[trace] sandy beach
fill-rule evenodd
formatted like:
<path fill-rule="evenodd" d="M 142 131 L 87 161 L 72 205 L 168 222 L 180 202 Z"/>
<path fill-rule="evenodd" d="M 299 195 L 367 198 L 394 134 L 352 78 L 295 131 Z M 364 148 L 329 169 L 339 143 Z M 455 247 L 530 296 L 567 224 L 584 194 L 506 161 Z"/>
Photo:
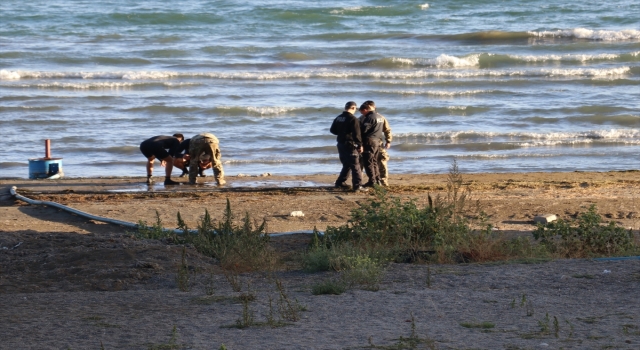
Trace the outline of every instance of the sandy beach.
<path fill-rule="evenodd" d="M 536 264 L 389 265 L 379 292 L 354 289 L 338 296 L 312 296 L 310 286 L 331 274 L 303 274 L 292 261 L 277 274 L 291 299 L 302 305 L 299 320 L 283 327 L 230 328 L 242 314 L 242 306 L 233 297 L 243 293 L 233 291 L 213 259 L 201 256 L 191 247 L 187 247 L 188 266 L 199 273 L 193 277 L 191 291 L 180 292 L 175 279 L 183 248 L 160 241 L 135 239 L 129 229 L 79 217 L 54 208 L 30 205 L 13 199 L 7 190 L 14 185 L 20 194 L 34 199 L 54 201 L 92 214 L 130 222 L 155 222 L 157 212 L 165 227 L 175 227 L 178 211 L 191 228 L 206 211 L 219 220 L 228 199 L 238 217 L 247 213 L 257 222 L 266 221 L 268 233 L 302 231 L 346 224 L 350 211 L 371 196 L 333 189 L 334 175 L 299 176 L 228 177 L 226 187 L 214 187 L 212 177 L 200 186 L 181 185 L 166 190 L 161 184 L 148 189 L 141 178 L 75 178 L 50 180 L 0 179 L 0 336 L 4 347 L 20 349 L 137 349 L 154 348 L 217 349 L 223 343 L 230 349 L 332 349 L 400 346 L 402 337 L 418 340 L 418 348 L 461 348 L 506 349 L 563 348 L 588 349 L 599 348 L 636 349 L 640 347 L 640 303 L 634 294 L 640 283 L 640 260 L 560 260 Z M 569 220 L 595 203 L 601 216 L 638 231 L 638 171 L 614 172 L 463 174 L 464 179 L 496 230 L 519 235 L 531 234 L 534 215 L 552 214 Z M 447 175 L 392 175 L 389 193 L 425 205 L 427 197 L 445 193 Z M 250 306 L 257 321 L 267 318 L 269 296 L 276 296 L 273 280 L 260 273 L 241 275 L 242 284 L 257 296 Z M 303 250 L 310 236 L 299 234 L 271 240 L 275 248 L 292 256 Z M 303 211 L 304 217 L 290 217 L 292 211 Z M 204 293 L 213 285 L 213 297 Z"/>

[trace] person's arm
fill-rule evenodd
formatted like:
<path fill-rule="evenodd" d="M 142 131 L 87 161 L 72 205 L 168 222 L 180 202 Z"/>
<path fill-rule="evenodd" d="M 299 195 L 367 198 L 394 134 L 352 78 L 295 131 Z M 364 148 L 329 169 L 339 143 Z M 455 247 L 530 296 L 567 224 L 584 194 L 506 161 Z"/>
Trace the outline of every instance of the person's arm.
<path fill-rule="evenodd" d="M 356 148 L 361 148 L 363 144 L 362 139 L 361 131 L 360 127 L 360 123 L 357 118 L 354 117 L 351 121 L 351 132 L 353 141 L 356 146 Z"/>
<path fill-rule="evenodd" d="M 385 148 L 388 149 L 390 148 L 392 139 L 392 135 L 391 128 L 389 123 L 385 117 L 383 117 L 383 132 L 385 139 L 386 145 L 385 143 Z"/>
<path fill-rule="evenodd" d="M 330 132 L 334 135 L 338 135 L 339 129 L 338 131 L 337 118 L 335 118 L 330 128 Z"/>

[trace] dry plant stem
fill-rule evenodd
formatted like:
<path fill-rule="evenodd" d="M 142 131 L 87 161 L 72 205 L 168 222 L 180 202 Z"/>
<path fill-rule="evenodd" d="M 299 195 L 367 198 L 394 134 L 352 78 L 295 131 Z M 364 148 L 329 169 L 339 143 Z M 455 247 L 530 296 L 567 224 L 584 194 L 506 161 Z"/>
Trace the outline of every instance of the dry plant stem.
<path fill-rule="evenodd" d="M 182 255 L 181 262 L 178 268 L 178 272 L 176 278 L 176 280 L 179 290 L 184 292 L 188 292 L 191 288 L 190 281 L 190 274 L 186 258 L 186 247 L 183 247 L 182 251 Z"/>

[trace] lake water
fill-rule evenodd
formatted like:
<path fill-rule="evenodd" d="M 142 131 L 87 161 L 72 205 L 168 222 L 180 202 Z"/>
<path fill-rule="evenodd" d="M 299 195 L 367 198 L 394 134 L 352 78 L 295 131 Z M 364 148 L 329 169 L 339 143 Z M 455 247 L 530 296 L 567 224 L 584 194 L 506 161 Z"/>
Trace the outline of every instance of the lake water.
<path fill-rule="evenodd" d="M 28 158 L 44 157 L 44 139 L 51 139 L 53 157 L 62 157 L 66 176 L 145 176 L 144 159 L 138 148 L 141 141 L 156 135 L 214 133 L 220 140 L 226 174 L 337 174 L 340 168 L 334 137 L 327 130 L 346 102 L 374 100 L 392 126 L 394 137 L 389 165 L 391 173 L 446 173 L 454 158 L 463 172 L 600 171 L 640 168 L 640 1 L 572 2 L 551 0 L 459 1 L 193 1 L 26 1 L 3 0 L 0 11 L 0 177 L 28 177 Z"/>

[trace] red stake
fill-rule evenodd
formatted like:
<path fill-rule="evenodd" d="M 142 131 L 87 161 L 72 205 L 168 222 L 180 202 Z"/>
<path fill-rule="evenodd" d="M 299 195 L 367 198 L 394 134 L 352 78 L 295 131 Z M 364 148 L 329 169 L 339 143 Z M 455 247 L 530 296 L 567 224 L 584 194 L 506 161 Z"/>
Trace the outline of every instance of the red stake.
<path fill-rule="evenodd" d="M 51 157 L 50 143 L 50 139 L 46 139 L 45 142 L 45 159 L 50 159 Z"/>

